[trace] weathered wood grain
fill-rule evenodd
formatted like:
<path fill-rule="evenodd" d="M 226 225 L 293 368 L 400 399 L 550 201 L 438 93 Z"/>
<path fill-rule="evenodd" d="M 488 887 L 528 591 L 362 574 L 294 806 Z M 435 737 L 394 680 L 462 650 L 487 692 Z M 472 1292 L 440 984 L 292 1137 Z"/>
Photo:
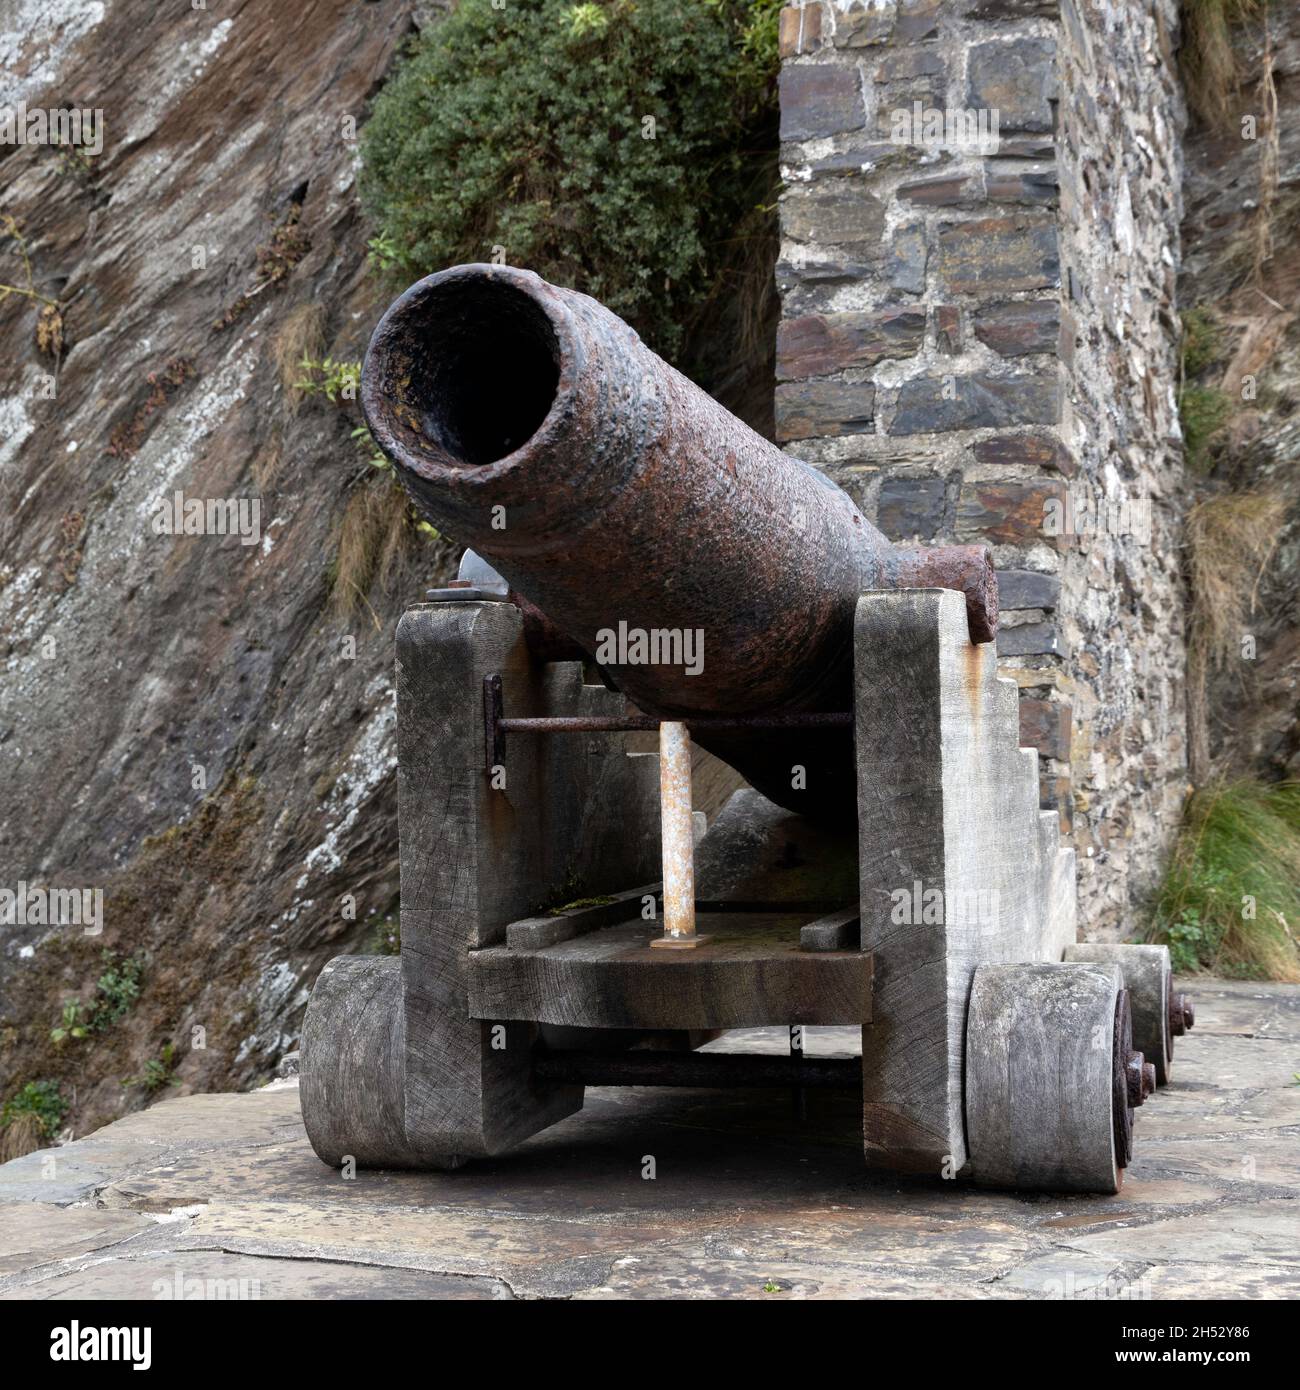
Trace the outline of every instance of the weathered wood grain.
<path fill-rule="evenodd" d="M 657 876 L 656 763 L 627 757 L 617 734 L 513 741 L 507 753 L 505 789 L 493 789 L 482 758 L 481 691 L 485 675 L 502 675 L 505 715 L 622 714 L 624 699 L 600 687 L 585 686 L 578 663 L 536 666 L 527 653 L 520 616 L 512 604 L 482 603 L 421 604 L 404 615 L 398 631 L 399 807 L 402 842 L 402 958 L 406 1006 L 406 1125 L 408 1137 L 433 1149 L 478 1154 L 498 1153 L 581 1106 L 580 1089 L 537 1083 L 528 1062 L 536 1028 L 472 1018 L 467 1004 L 469 950 L 504 941 L 506 927 L 549 901 L 621 890 Z"/>
<path fill-rule="evenodd" d="M 666 1029 L 724 1029 L 779 1023 L 827 1024 L 864 1022 L 870 1015 L 870 958 L 857 951 L 813 953 L 799 949 L 800 914 L 701 914 L 699 931 L 710 939 L 689 952 L 662 952 L 649 946 L 657 933 L 654 924 L 637 922 L 606 928 L 532 952 L 493 947 L 471 953 L 469 969 L 469 1009 L 475 1017 L 512 1019 L 582 1027 Z"/>
<path fill-rule="evenodd" d="M 345 969 L 312 1000 L 314 1046 L 304 1045 L 304 1109 L 323 1157 L 364 1128 L 364 1162 L 376 1166 L 442 1166 L 450 1159 L 500 1152 L 580 1107 L 582 1088 L 537 1080 L 530 1063 L 536 1025 L 472 1018 L 467 1003 L 469 951 L 504 941 L 508 924 L 537 913 L 546 903 L 618 891 L 655 878 L 658 864 L 656 762 L 626 756 L 618 734 L 512 741 L 507 752 L 505 787 L 494 788 L 484 761 L 482 694 L 484 676 L 501 674 L 506 715 L 622 715 L 626 701 L 601 687 L 584 686 L 579 663 L 536 666 L 527 654 L 519 612 L 511 604 L 485 601 L 419 604 L 404 615 L 397 633 L 397 675 L 402 954 L 376 973 Z M 364 1008 L 343 996 L 354 980 L 365 994 Z"/>
<path fill-rule="evenodd" d="M 962 1071 L 967 1000 L 975 966 L 996 961 L 1057 961 L 1074 935 L 1073 851 L 1061 850 L 1055 819 L 1039 810 L 1036 754 L 1018 747 L 1017 687 L 997 677 L 993 647 L 971 645 L 961 595 L 941 589 L 864 593 L 856 609 L 855 693 L 862 949 L 874 957 L 873 1026 L 864 1031 L 864 1146 L 869 1165 L 937 1174 L 959 1170 L 966 1160 Z"/>
<path fill-rule="evenodd" d="M 981 1185 L 1027 1190 L 1114 1193 L 1121 1183 L 1113 1122 L 1114 1040 L 1117 1000 L 1123 986 L 1119 968 L 1111 964 L 1060 963 L 982 966 L 975 972 L 970 997 L 966 1060 L 970 1159 L 972 1175 Z"/>
<path fill-rule="evenodd" d="M 609 895 L 609 901 L 528 918 L 508 924 L 506 935 L 507 945 L 513 949 L 539 949 L 641 914 L 646 898 L 660 898 L 662 883 L 654 882 L 617 894 Z"/>
<path fill-rule="evenodd" d="M 803 951 L 855 951 L 860 949 L 860 910 L 855 906 L 819 918 L 800 927 L 800 946 Z"/>
<path fill-rule="evenodd" d="M 350 1155 L 363 1166 L 377 1160 L 391 1162 L 405 1149 L 403 1082 L 403 1016 L 400 962 L 393 957 L 340 957 L 328 962 L 319 974 L 305 1016 L 302 1039 L 301 1095 L 306 1130 L 317 1155 L 325 1162 L 338 1167 Z"/>

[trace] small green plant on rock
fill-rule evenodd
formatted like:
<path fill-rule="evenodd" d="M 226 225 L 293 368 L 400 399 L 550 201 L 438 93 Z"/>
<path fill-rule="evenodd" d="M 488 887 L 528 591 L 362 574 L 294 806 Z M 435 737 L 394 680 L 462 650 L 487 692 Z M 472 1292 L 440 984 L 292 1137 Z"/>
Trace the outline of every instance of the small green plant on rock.
<path fill-rule="evenodd" d="M 58 1025 L 50 1033 L 51 1041 L 57 1044 L 70 1040 L 83 1040 L 91 1035 L 103 1032 L 125 1016 L 139 996 L 145 963 L 142 955 L 123 956 L 111 950 L 104 950 L 102 957 L 103 970 L 96 983 L 95 994 L 89 1004 L 75 999 L 65 1000 Z"/>
<path fill-rule="evenodd" d="M 177 1086 L 181 1083 L 173 1075 L 176 1065 L 175 1046 L 169 1041 L 163 1047 L 158 1058 L 148 1060 L 144 1065 L 139 1075 L 123 1079 L 122 1085 L 129 1087 L 139 1087 L 149 1094 L 153 1094 L 167 1085 Z"/>
<path fill-rule="evenodd" d="M 361 361 L 337 361 L 329 356 L 316 361 L 305 354 L 298 365 L 304 376 L 293 383 L 294 389 L 306 395 L 322 394 L 330 401 L 355 400 L 357 396 L 361 366 Z"/>
<path fill-rule="evenodd" d="M 367 245 L 368 250 L 367 259 L 371 270 L 380 275 L 386 275 L 395 269 L 399 261 L 398 248 L 389 236 L 381 232 L 368 240 Z"/>
<path fill-rule="evenodd" d="M 380 471 L 390 471 L 392 467 L 391 461 L 386 457 L 375 442 L 367 425 L 363 424 L 351 430 L 350 436 L 359 452 L 363 455 L 370 466 Z"/>
<path fill-rule="evenodd" d="M 43 1138 L 51 1138 L 57 1133 L 68 1110 L 68 1103 L 61 1093 L 58 1084 L 50 1079 L 28 1083 L 6 1102 L 0 1112 L 0 1124 L 7 1126 L 23 1115 L 33 1116 Z"/>
<path fill-rule="evenodd" d="M 78 1000 L 68 999 L 63 1004 L 60 1024 L 51 1030 L 50 1036 L 52 1043 L 59 1044 L 67 1040 L 82 1040 L 90 1034 L 87 1009 Z"/>
<path fill-rule="evenodd" d="M 126 1015 L 139 996 L 144 968 L 144 958 L 139 955 L 123 956 L 107 949 L 103 954 L 104 970 L 97 981 L 95 998 L 91 1016 L 91 1027 L 94 1032 L 103 1031 Z"/>

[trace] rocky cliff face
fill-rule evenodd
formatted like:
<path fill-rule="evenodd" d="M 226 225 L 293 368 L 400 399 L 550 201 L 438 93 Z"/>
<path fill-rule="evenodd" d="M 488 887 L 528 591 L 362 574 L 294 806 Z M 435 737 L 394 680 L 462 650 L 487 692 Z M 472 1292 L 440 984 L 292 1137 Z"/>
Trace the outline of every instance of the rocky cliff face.
<path fill-rule="evenodd" d="M 1225 396 L 1231 415 L 1217 439 L 1207 495 L 1265 490 L 1276 495 L 1285 508 L 1283 526 L 1268 537 L 1276 547 L 1248 610 L 1245 636 L 1256 640 L 1210 675 L 1208 748 L 1218 767 L 1276 778 L 1300 776 L 1300 608 L 1294 579 L 1300 562 L 1300 493 L 1296 465 L 1300 455 L 1300 11 L 1294 5 L 1272 4 L 1240 19 L 1231 32 L 1240 84 L 1225 95 L 1219 119 L 1194 121 L 1186 142 L 1184 258 L 1178 293 L 1182 307 L 1207 313 L 1222 339 L 1202 380 Z"/>
<path fill-rule="evenodd" d="M 0 926 L 0 1072 L 5 1096 L 36 1076 L 60 1078 L 80 1131 L 139 1099 L 119 1082 L 172 1042 L 179 1080 L 201 1090 L 243 1084 L 267 1073 L 292 1038 L 310 982 L 324 958 L 372 934 L 397 895 L 392 663 L 394 618 L 447 560 L 446 550 L 415 539 L 381 557 L 384 518 L 402 525 L 402 507 L 351 438 L 351 410 L 286 390 L 302 351 L 354 360 L 388 295 L 367 272 L 365 238 L 354 193 L 356 127 L 413 20 L 406 0 L 281 6 L 266 0 L 162 8 L 139 1 L 2 0 L 0 17 L 4 105 L 102 110 L 103 152 L 0 144 L 0 280 L 15 287 L 0 305 L 0 651 L 0 889 L 103 889 L 103 933 L 30 922 Z M 140 998 L 118 1026 L 77 1043 L 48 1040 L 64 997 L 92 992 L 104 949 L 146 954 Z M 161 531 L 177 495 L 203 503 L 206 534 Z M 403 578 L 385 588 L 374 576 L 386 558 Z M 358 590 L 347 616 L 338 586 Z"/>

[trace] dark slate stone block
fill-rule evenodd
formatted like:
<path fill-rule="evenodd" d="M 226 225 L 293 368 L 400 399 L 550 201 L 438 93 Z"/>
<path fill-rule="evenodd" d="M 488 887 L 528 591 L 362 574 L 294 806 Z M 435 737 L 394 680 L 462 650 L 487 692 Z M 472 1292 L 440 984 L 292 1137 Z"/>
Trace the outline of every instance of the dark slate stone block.
<path fill-rule="evenodd" d="M 875 387 L 870 383 L 849 383 L 832 381 L 778 384 L 775 399 L 777 437 L 780 442 L 809 438 L 872 432 L 874 428 Z"/>
<path fill-rule="evenodd" d="M 1070 452 L 1054 433 L 1024 432 L 1015 434 L 995 436 L 978 441 L 971 446 L 972 454 L 976 461 L 984 464 L 1029 465 L 1055 469 L 1066 476 L 1073 476 L 1078 468 Z"/>
<path fill-rule="evenodd" d="M 1057 345 L 1059 333 L 1059 312 L 1056 300 L 1035 300 L 991 304 L 977 309 L 972 324 L 977 338 L 1002 356 L 1011 356 L 1054 351 Z"/>
<path fill-rule="evenodd" d="M 796 241 L 843 246 L 879 246 L 884 227 L 884 207 L 880 200 L 866 190 L 861 179 L 845 177 L 792 186 L 781 198 L 781 220 L 783 233 Z"/>
<path fill-rule="evenodd" d="M 892 288 L 918 294 L 924 290 L 928 253 L 923 226 L 912 225 L 897 229 L 886 252 L 885 265 L 885 274 Z"/>
<path fill-rule="evenodd" d="M 970 206 L 982 200 L 981 190 L 977 181 L 972 175 L 953 174 L 909 182 L 898 187 L 899 196 L 913 203 L 928 206 Z"/>
<path fill-rule="evenodd" d="M 983 540 L 993 543 L 1017 543 L 1050 539 L 1044 530 L 1046 506 L 1049 500 L 1063 505 L 1065 497 L 1064 484 L 1047 480 L 1022 483 L 972 482 L 962 487 L 958 502 L 956 532 L 962 540 Z"/>
<path fill-rule="evenodd" d="M 1019 704 L 1019 737 L 1021 746 L 1036 748 L 1041 755 L 1068 762 L 1070 755 L 1072 720 L 1072 706 L 1065 702 L 1021 697 Z"/>
<path fill-rule="evenodd" d="M 938 240 L 939 271 L 948 292 L 973 294 L 1004 293 L 1057 287 L 1060 273 L 1056 221 L 1024 215 L 945 224 L 940 228 Z"/>
<path fill-rule="evenodd" d="M 1013 627 L 1001 626 L 997 638 L 997 651 L 999 656 L 1056 654 L 1065 656 L 1065 650 L 1061 636 L 1055 624 L 1050 622 L 1040 622 Z"/>
<path fill-rule="evenodd" d="M 811 139 L 859 129 L 865 125 L 865 115 L 858 75 L 855 69 L 826 63 L 783 65 L 780 77 L 780 137 L 784 140 Z"/>
<path fill-rule="evenodd" d="M 834 45 L 838 48 L 862 48 L 887 42 L 891 36 L 896 19 L 896 11 L 894 5 L 865 4 L 857 0 L 846 8 L 837 9 L 834 39 Z"/>
<path fill-rule="evenodd" d="M 943 529 L 946 505 L 946 481 L 942 478 L 893 478 L 884 479 L 879 493 L 876 525 L 892 540 L 910 540 L 916 537 L 928 540 Z"/>
<path fill-rule="evenodd" d="M 959 307 L 951 305 L 941 305 L 934 308 L 935 322 L 936 345 L 939 352 L 948 355 L 958 355 L 962 350 L 961 315 Z"/>
<path fill-rule="evenodd" d="M 938 32 L 939 19 L 946 0 L 900 0 L 894 37 L 896 42 L 912 42 L 936 36 Z"/>
<path fill-rule="evenodd" d="M 989 175 L 986 179 L 986 195 L 990 201 L 1037 206 L 1050 206 L 1056 204 L 1059 194 L 1058 178 L 1054 171 L 1019 174 L 1007 174 Z"/>
<path fill-rule="evenodd" d="M 777 375 L 779 380 L 795 380 L 829 375 L 847 368 L 871 366 L 887 357 L 909 357 L 922 345 L 925 329 L 925 313 L 920 308 L 895 308 L 882 310 L 811 315 L 784 320 L 777 329 Z"/>
<path fill-rule="evenodd" d="M 997 572 L 1000 608 L 1004 611 L 1023 609 L 1054 609 L 1057 605 L 1061 584 L 1059 576 L 1028 570 L 1008 570 Z"/>
<path fill-rule="evenodd" d="M 983 374 L 959 377 L 920 377 L 904 382 L 900 388 L 890 434 L 899 435 L 1022 424 L 1054 423 L 1059 417 L 1060 385 L 1056 371 L 1030 376 L 994 376 Z"/>
<path fill-rule="evenodd" d="M 1041 132 L 1050 131 L 1053 126 L 1053 114 L 1050 102 L 1056 93 L 1055 68 L 1055 45 L 1051 40 L 1025 37 L 1007 42 L 993 41 L 977 44 L 969 51 L 967 105 L 976 110 L 996 110 L 999 114 L 999 130 Z"/>

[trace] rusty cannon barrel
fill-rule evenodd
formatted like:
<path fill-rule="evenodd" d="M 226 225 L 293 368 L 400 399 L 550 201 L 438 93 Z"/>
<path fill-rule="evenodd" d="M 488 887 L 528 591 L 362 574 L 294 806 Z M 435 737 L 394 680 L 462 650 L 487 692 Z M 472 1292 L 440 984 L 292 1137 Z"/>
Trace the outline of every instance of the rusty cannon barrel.
<path fill-rule="evenodd" d="M 550 285 L 529 271 L 500 266 L 466 264 L 416 282 L 390 306 L 372 336 L 361 376 L 361 402 L 370 430 L 418 507 L 440 530 L 484 556 L 518 592 L 595 659 L 640 711 L 687 722 L 693 715 L 766 716 L 851 710 L 853 614 L 863 589 L 946 586 L 964 592 L 972 641 L 992 641 L 997 627 L 997 587 L 988 550 L 982 547 L 921 548 L 892 545 L 828 477 L 762 438 L 646 347 L 628 325 L 589 296 Z M 697 738 L 775 802 L 810 814 L 835 815 L 853 806 L 854 774 L 850 732 L 844 727 L 698 733 Z"/>

